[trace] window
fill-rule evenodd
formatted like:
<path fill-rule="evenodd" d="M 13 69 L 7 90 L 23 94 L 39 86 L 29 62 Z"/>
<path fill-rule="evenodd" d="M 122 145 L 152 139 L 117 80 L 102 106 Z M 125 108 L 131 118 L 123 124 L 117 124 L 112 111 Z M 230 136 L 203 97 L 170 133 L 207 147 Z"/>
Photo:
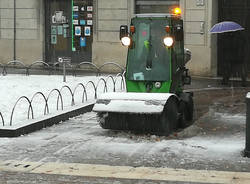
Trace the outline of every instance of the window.
<path fill-rule="evenodd" d="M 179 0 L 154 0 L 156 1 L 150 0 L 135 0 L 135 12 L 136 14 L 151 13 L 171 13 L 171 11 L 174 7 L 179 6 Z"/>
<path fill-rule="evenodd" d="M 135 44 L 133 48 L 129 49 L 128 56 L 128 66 L 127 77 L 129 80 L 144 81 L 170 81 L 170 64 L 171 54 L 170 50 L 167 50 L 163 43 L 163 39 L 166 35 L 165 27 L 168 23 L 168 19 L 164 18 L 158 18 L 153 21 L 149 18 L 137 19 L 132 20 L 132 24 L 136 27 L 136 32 L 133 34 L 132 39 Z"/>

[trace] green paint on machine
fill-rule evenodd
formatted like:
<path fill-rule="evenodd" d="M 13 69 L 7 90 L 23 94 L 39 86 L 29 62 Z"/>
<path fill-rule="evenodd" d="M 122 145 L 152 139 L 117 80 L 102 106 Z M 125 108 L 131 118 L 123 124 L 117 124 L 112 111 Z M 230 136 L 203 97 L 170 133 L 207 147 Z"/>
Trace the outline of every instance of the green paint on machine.
<path fill-rule="evenodd" d="M 160 88 L 156 88 L 155 85 L 156 82 L 149 82 L 149 83 L 141 81 L 137 82 L 139 81 L 134 81 L 126 80 L 126 85 L 128 93 L 129 92 L 140 92 L 144 93 L 148 92 L 155 93 L 168 93 L 170 90 L 171 85 L 171 81 L 167 82 L 163 82 L 162 81 L 161 86 Z M 147 90 L 147 85 L 151 85 L 148 87 L 150 87 L 150 91 Z"/>
<path fill-rule="evenodd" d="M 143 15 L 138 15 L 131 20 L 130 33 L 127 25 L 120 26 L 120 37 L 122 44 L 128 48 L 125 79 L 127 93 L 114 93 L 101 96 L 93 107 L 93 111 L 97 112 L 99 118 L 100 126 L 105 129 L 124 130 L 130 130 L 138 132 L 149 133 L 160 135 L 168 135 L 179 128 L 187 127 L 192 120 L 193 116 L 193 106 L 192 93 L 183 92 L 183 86 L 191 81 L 191 79 L 185 66 L 189 59 L 184 60 L 184 42 L 183 21 L 180 16 L 155 14 L 147 14 Z"/>

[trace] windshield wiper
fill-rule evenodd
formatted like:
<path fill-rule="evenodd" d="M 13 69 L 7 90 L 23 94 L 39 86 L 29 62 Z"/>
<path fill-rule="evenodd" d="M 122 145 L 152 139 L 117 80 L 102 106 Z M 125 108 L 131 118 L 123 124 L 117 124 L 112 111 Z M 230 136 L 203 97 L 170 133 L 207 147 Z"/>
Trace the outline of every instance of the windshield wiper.
<path fill-rule="evenodd" d="M 147 58 L 146 65 L 146 70 L 149 71 L 152 69 L 152 63 L 151 50 L 152 46 L 151 41 L 151 32 L 150 30 L 150 35 L 149 40 L 144 41 L 144 44 L 145 46 L 148 50 Z"/>

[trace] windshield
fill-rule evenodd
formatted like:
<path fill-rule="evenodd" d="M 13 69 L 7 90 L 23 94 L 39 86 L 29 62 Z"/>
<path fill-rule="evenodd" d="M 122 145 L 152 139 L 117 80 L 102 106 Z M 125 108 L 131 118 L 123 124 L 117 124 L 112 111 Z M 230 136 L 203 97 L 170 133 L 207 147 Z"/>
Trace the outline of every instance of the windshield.
<path fill-rule="evenodd" d="M 132 20 L 132 24 L 135 26 L 135 32 L 132 37 L 134 44 L 133 48 L 129 49 L 128 53 L 127 72 L 127 77 L 129 80 L 150 81 L 170 81 L 170 64 L 171 54 L 170 50 L 165 47 L 163 43 L 163 39 L 166 35 L 165 26 L 168 25 L 168 20 L 165 18 L 137 18 Z"/>

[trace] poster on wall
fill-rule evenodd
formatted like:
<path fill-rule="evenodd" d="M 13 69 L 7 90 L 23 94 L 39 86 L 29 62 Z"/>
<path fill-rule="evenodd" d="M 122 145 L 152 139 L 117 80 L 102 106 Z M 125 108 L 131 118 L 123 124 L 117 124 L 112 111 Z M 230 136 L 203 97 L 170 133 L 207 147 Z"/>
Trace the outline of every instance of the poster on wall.
<path fill-rule="evenodd" d="M 73 11 L 79 11 L 79 7 L 77 6 L 73 6 Z"/>
<path fill-rule="evenodd" d="M 73 20 L 73 25 L 78 25 L 79 23 L 79 21 L 77 20 Z"/>
<path fill-rule="evenodd" d="M 74 19 L 78 19 L 79 16 L 78 13 L 74 13 L 73 16 Z"/>
<path fill-rule="evenodd" d="M 57 44 L 57 35 L 51 35 L 51 44 Z"/>
<path fill-rule="evenodd" d="M 75 35 L 77 36 L 81 36 L 81 26 L 75 26 Z"/>
<path fill-rule="evenodd" d="M 86 52 L 86 51 L 90 49 L 91 51 L 91 45 L 93 41 L 93 37 L 92 32 L 94 22 L 92 20 L 94 16 L 93 14 L 94 12 L 93 0 L 71 0 L 73 1 L 72 12 L 72 24 L 73 28 L 72 39 L 72 51 L 82 51 L 82 54 Z M 77 12 L 77 8 L 78 6 L 78 10 Z"/>
<path fill-rule="evenodd" d="M 63 33 L 64 38 L 67 38 L 68 36 L 67 37 L 68 33 L 67 28 L 62 29 L 64 30 Z"/>
<path fill-rule="evenodd" d="M 60 25 L 58 26 L 57 27 L 57 31 L 58 35 L 63 35 L 63 27 L 64 26 Z"/>
<path fill-rule="evenodd" d="M 87 36 L 91 36 L 91 27 L 89 26 L 85 26 L 84 31 L 84 35 Z"/>
<path fill-rule="evenodd" d="M 93 6 L 87 6 L 87 10 L 88 12 L 92 12 L 93 10 Z"/>
<path fill-rule="evenodd" d="M 87 20 L 87 25 L 93 25 L 93 21 L 91 20 Z"/>
<path fill-rule="evenodd" d="M 52 35 L 56 35 L 57 33 L 57 27 L 53 25 L 52 27 L 51 25 L 51 33 Z"/>
<path fill-rule="evenodd" d="M 84 37 L 80 37 L 80 46 L 82 47 L 86 47 L 86 38 Z"/>
<path fill-rule="evenodd" d="M 80 20 L 80 25 L 86 25 L 86 21 L 84 20 Z"/>

